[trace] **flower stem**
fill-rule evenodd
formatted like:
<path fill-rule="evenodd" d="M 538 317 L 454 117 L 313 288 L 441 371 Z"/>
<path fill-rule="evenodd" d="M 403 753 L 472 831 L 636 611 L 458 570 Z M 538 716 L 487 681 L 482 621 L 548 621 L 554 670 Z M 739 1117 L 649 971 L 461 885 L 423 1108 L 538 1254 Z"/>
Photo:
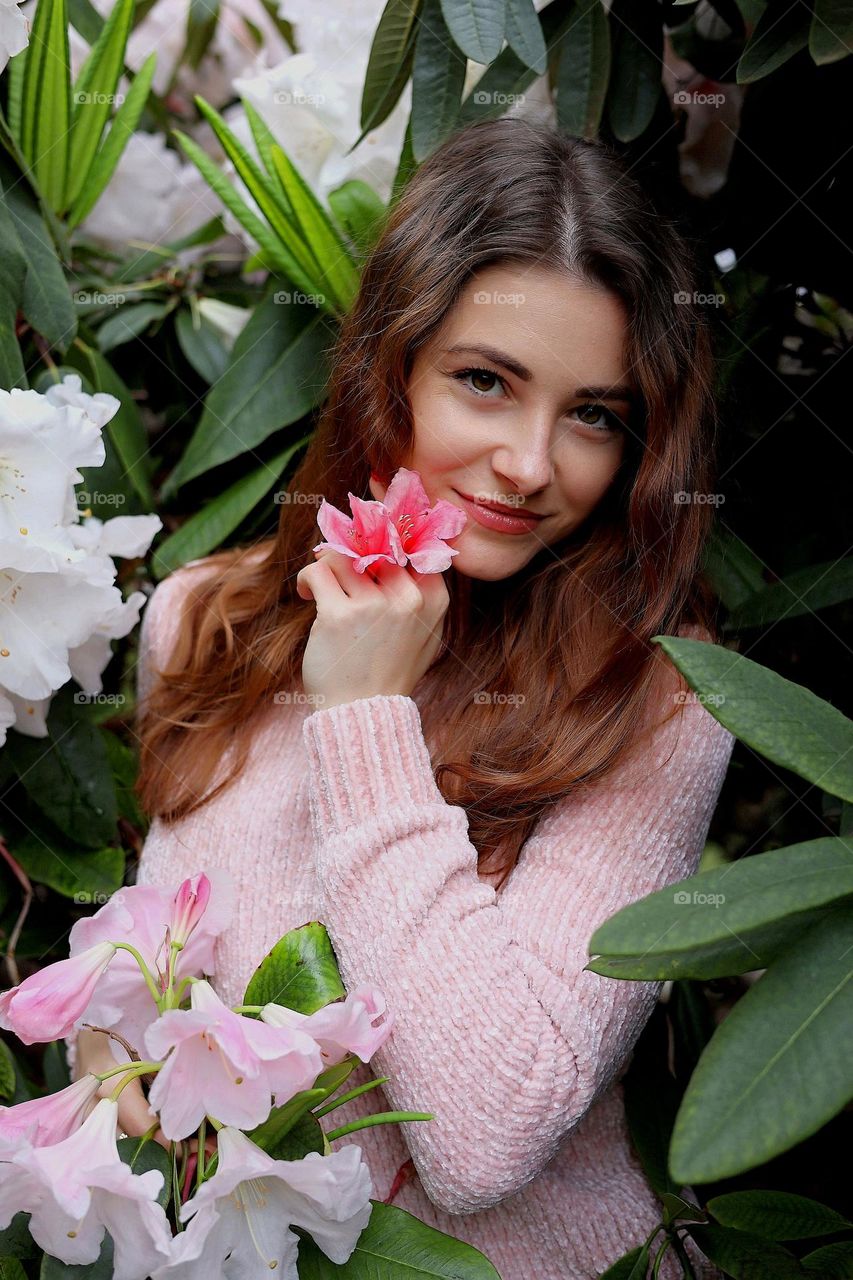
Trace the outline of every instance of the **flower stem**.
<path fill-rule="evenodd" d="M 260 1012 L 264 1006 L 258 1005 L 238 1005 L 231 1007 L 233 1012 L 238 1013 L 260 1013 Z"/>
<path fill-rule="evenodd" d="M 162 1010 L 162 996 L 145 961 L 137 949 L 130 944 L 125 942 L 119 942 L 114 944 L 117 949 L 123 949 L 128 951 L 136 959 L 150 992 L 159 1010 Z"/>
<path fill-rule="evenodd" d="M 380 1124 L 430 1120 L 435 1117 L 429 1113 L 397 1112 L 385 1112 L 363 1117 L 326 1134 L 326 1139 L 330 1143 L 342 1137 L 360 1130 Z"/>
<path fill-rule="evenodd" d="M 334 1098 L 320 1107 L 313 1110 L 312 1114 L 317 1118 L 321 1117 L 351 1100 L 387 1082 L 389 1078 L 384 1077 L 375 1079 Z"/>
<path fill-rule="evenodd" d="M 133 1080 L 144 1074 L 159 1071 L 163 1063 L 146 1063 L 134 1064 L 128 1072 L 125 1066 L 127 1073 L 120 1081 L 110 1096 L 110 1101 L 117 1101 L 122 1090 Z M 114 1075 L 116 1071 L 108 1071 L 104 1078 Z"/>

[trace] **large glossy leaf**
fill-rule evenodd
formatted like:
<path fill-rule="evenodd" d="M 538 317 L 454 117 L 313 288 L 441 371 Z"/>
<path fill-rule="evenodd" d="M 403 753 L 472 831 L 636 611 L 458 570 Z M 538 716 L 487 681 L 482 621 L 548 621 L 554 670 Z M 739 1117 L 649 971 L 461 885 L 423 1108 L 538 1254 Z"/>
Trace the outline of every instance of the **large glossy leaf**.
<path fill-rule="evenodd" d="M 721 1226 L 696 1224 L 689 1227 L 690 1234 L 705 1254 L 735 1280 L 803 1280 L 803 1272 L 793 1254 L 782 1246 L 766 1240 L 760 1236 Z"/>
<path fill-rule="evenodd" d="M 853 723 L 834 707 L 805 688 L 737 653 L 717 645 L 680 637 L 655 636 L 652 641 L 660 645 L 696 692 L 703 696 L 706 709 L 729 730 L 764 756 L 842 799 L 853 800 Z"/>
<path fill-rule="evenodd" d="M 25 271 L 20 299 L 20 307 L 28 322 L 51 346 L 64 351 L 76 335 L 77 319 L 71 299 L 68 283 L 52 236 L 27 185 L 18 178 L 7 164 L 0 159 L 3 191 L 3 204 L 16 232 L 25 263 Z"/>
<path fill-rule="evenodd" d="M 522 61 L 511 47 L 507 46 L 485 71 L 469 93 L 463 104 L 459 119 L 463 123 L 477 119 L 495 118 L 504 114 L 509 103 L 524 92 L 536 79 L 537 72 Z M 538 13 L 549 58 L 564 44 L 568 32 L 572 29 L 577 16 L 572 0 L 553 0 Z"/>
<path fill-rule="evenodd" d="M 853 1223 L 828 1206 L 812 1199 L 791 1192 L 757 1189 L 747 1189 L 715 1196 L 708 1201 L 706 1208 L 721 1225 L 748 1231 L 772 1240 L 795 1240 L 831 1234 L 853 1228 Z"/>
<path fill-rule="evenodd" d="M 365 254 L 372 248 L 381 231 L 387 208 L 376 191 L 360 179 L 351 179 L 329 193 L 328 202 L 337 221 L 360 251 Z"/>
<path fill-rule="evenodd" d="M 281 1004 L 305 1014 L 310 1014 L 345 995 L 331 943 L 324 926 L 317 922 L 311 922 L 284 935 L 263 960 L 250 980 L 244 998 L 246 1005 L 262 1005 L 269 1002 Z"/>
<path fill-rule="evenodd" d="M 122 848 L 110 847 L 97 850 L 76 849 L 53 838 L 30 831 L 12 844 L 12 852 L 33 883 L 43 884 L 78 903 L 96 903 L 104 900 L 122 886 L 124 870 L 124 854 Z"/>
<path fill-rule="evenodd" d="M 21 147 L 32 168 L 41 193 L 54 210 L 62 208 L 67 176 L 71 111 L 70 59 L 65 0 L 38 0 L 28 47 L 21 103 Z"/>
<path fill-rule="evenodd" d="M 122 307 L 101 324 L 97 331 L 96 340 L 101 353 L 106 353 L 144 333 L 153 321 L 161 319 L 167 312 L 169 305 L 166 301 L 147 300 L 128 304 Z"/>
<path fill-rule="evenodd" d="M 536 9 L 532 0 L 506 0 L 506 41 L 523 63 L 541 75 L 547 70 L 547 49 Z"/>
<path fill-rule="evenodd" d="M 579 0 L 576 17 L 562 46 L 557 74 L 557 101 L 556 105 L 558 128 L 571 135 L 591 139 L 598 137 L 610 77 L 611 61 L 610 27 L 601 0 Z"/>
<path fill-rule="evenodd" d="M 766 76 L 779 68 L 808 44 L 810 27 L 810 14 L 807 8 L 796 5 L 780 7 L 771 4 L 762 13 L 748 39 L 737 67 L 736 80 L 738 84 L 750 83 Z"/>
<path fill-rule="evenodd" d="M 853 556 L 806 567 L 792 573 L 782 580 L 771 585 L 763 585 L 761 589 L 744 600 L 732 611 L 726 621 L 726 630 L 737 630 L 760 626 L 813 612 L 853 598 Z"/>
<path fill-rule="evenodd" d="M 175 315 L 175 329 L 180 347 L 189 364 L 211 386 L 224 372 L 228 364 L 229 354 L 216 330 L 199 312 L 191 313 L 189 309 L 181 309 Z"/>
<path fill-rule="evenodd" d="M 371 1217 L 344 1269 L 330 1262 L 309 1237 L 302 1237 L 299 1244 L 298 1271 L 300 1280 L 333 1280 L 343 1274 L 350 1280 L 417 1280 L 501 1280 L 496 1269 L 479 1251 L 459 1240 L 434 1229 L 401 1209 L 374 1201 Z"/>
<path fill-rule="evenodd" d="M 17 312 L 22 302 L 27 272 L 27 260 L 14 222 L 3 201 L 0 201 L 0 380 L 4 389 L 9 390 L 14 387 L 26 388 L 27 381 L 16 331 Z"/>
<path fill-rule="evenodd" d="M 640 1245 L 626 1253 L 603 1272 L 599 1275 L 599 1280 L 644 1280 L 648 1273 L 649 1249 L 648 1245 Z"/>
<path fill-rule="evenodd" d="M 184 482 L 255 448 L 278 430 L 300 419 L 324 396 L 327 379 L 327 352 L 333 341 L 333 334 L 324 318 L 313 306 L 285 301 L 286 291 L 274 290 L 256 308 L 235 342 L 228 369 L 208 393 L 201 418 L 184 454 L 163 489 L 164 496 L 171 496 Z"/>
<path fill-rule="evenodd" d="M 607 101 L 608 120 L 612 132 L 620 142 L 629 142 L 641 136 L 650 124 L 662 92 L 663 32 L 661 13 L 656 5 L 636 5 L 633 0 L 613 0 L 608 14 L 611 36 L 612 64 Z"/>
<path fill-rule="evenodd" d="M 361 134 L 355 145 L 371 130 L 379 126 L 392 111 L 410 74 L 421 5 L 421 0 L 387 0 L 372 42 L 361 100 L 360 121 Z"/>
<path fill-rule="evenodd" d="M 849 1280 L 853 1275 L 853 1242 L 837 1242 L 812 1251 L 801 1258 L 801 1264 L 810 1280 L 845 1280 Z"/>
<path fill-rule="evenodd" d="M 444 18 L 453 40 L 466 57 L 480 64 L 489 64 L 497 57 L 502 47 L 506 24 L 506 0 L 440 0 Z"/>
<path fill-rule="evenodd" d="M 795 941 L 733 1007 L 706 1048 L 689 1083 L 675 1125 L 670 1152 L 670 1172 L 685 1183 L 707 1183 L 760 1165 L 805 1139 L 833 1117 L 853 1096 L 849 1065 L 853 1057 L 853 909 L 838 909 Z"/>
<path fill-rule="evenodd" d="M 412 75 L 412 146 L 415 159 L 420 163 L 448 136 L 458 119 L 467 65 L 465 58 L 451 40 L 442 16 L 440 0 L 425 0 L 415 50 Z"/>
<path fill-rule="evenodd" d="M 740 538 L 723 532 L 718 526 L 714 531 L 706 547 L 704 567 L 716 593 L 728 610 L 733 610 L 751 596 L 763 590 L 766 585 L 763 575 L 761 562 Z"/>
<path fill-rule="evenodd" d="M 690 877 L 677 885 L 664 888 L 622 908 L 596 930 L 589 942 L 590 953 L 599 957 L 587 966 L 592 972 L 633 979 L 701 978 L 708 979 L 766 967 L 783 947 L 800 934 L 815 912 L 825 912 L 840 900 L 853 898 L 853 841 L 826 837 L 758 855 Z"/>
<path fill-rule="evenodd" d="M 849 55 L 853 44 L 853 8 L 848 0 L 814 0 L 814 4 L 809 33 L 809 45 L 811 56 L 816 64 L 821 65 L 837 61 Z"/>
<path fill-rule="evenodd" d="M 309 1113 L 309 1107 L 323 1097 L 323 1090 L 310 1090 L 284 1106 L 274 1109 L 266 1121 L 247 1134 L 253 1141 L 275 1159 L 297 1160 L 312 1151 L 324 1154 L 326 1147 L 323 1131 L 317 1119 Z"/>
<path fill-rule="evenodd" d="M 220 546 L 276 484 L 294 453 L 307 442 L 310 436 L 304 436 L 277 455 L 212 499 L 186 521 L 175 533 L 159 544 L 154 556 L 156 577 L 162 577 L 189 561 L 206 555 Z"/>
<path fill-rule="evenodd" d="M 66 208 L 72 205 L 84 186 L 105 127 L 112 112 L 118 83 L 123 70 L 125 49 L 134 8 L 134 0 L 118 0 L 108 17 L 96 42 L 83 65 L 74 87 L 68 174 L 63 204 Z"/>
<path fill-rule="evenodd" d="M 88 172 L 85 184 L 70 209 L 66 220 L 69 228 L 78 225 L 94 207 L 108 183 L 130 138 L 135 130 L 144 109 L 151 86 L 156 65 L 156 54 L 151 53 L 133 79 L 126 97 L 114 115 L 108 134 L 96 154 Z"/>
<path fill-rule="evenodd" d="M 157 1195 L 157 1202 L 165 1209 L 169 1196 L 170 1157 L 161 1144 L 152 1140 L 141 1143 L 138 1137 L 128 1137 L 117 1140 L 117 1147 L 121 1160 L 130 1167 L 134 1174 L 140 1175 L 154 1169 L 163 1175 L 163 1184 Z"/>
<path fill-rule="evenodd" d="M 72 699 L 72 689 L 69 683 L 54 697 L 47 720 L 48 736 L 43 738 L 33 738 L 11 731 L 4 748 L 9 753 L 19 778 L 34 804 L 62 832 L 76 843 L 87 848 L 99 849 L 108 844 L 115 831 L 117 816 L 116 797 L 101 731 L 78 714 Z"/>

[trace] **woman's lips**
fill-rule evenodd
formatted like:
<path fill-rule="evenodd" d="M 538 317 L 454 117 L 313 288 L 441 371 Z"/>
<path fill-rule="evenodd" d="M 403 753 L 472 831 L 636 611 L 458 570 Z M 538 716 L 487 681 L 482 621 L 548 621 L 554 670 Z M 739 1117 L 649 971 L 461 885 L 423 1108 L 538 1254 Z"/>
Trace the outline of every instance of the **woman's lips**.
<path fill-rule="evenodd" d="M 504 514 L 492 510 L 467 498 L 462 494 L 454 490 L 465 510 L 476 522 L 487 528 L 506 533 L 518 535 L 531 533 L 544 517 L 516 514 Z"/>

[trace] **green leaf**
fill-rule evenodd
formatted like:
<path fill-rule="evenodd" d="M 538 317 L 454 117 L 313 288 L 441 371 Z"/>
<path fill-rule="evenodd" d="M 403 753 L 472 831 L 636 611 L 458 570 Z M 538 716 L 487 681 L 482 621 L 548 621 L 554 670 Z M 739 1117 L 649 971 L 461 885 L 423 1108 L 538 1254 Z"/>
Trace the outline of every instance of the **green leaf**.
<path fill-rule="evenodd" d="M 125 99 L 113 117 L 110 128 L 91 165 L 84 185 L 69 211 L 66 220 L 69 230 L 82 222 L 97 202 L 112 177 L 123 152 L 139 121 L 147 101 L 156 65 L 156 54 L 151 53 L 135 76 Z"/>
<path fill-rule="evenodd" d="M 361 133 L 354 146 L 358 144 L 369 131 L 379 126 L 388 117 L 398 101 L 411 70 L 421 5 L 421 0 L 387 0 L 371 44 L 360 108 L 360 123 Z"/>
<path fill-rule="evenodd" d="M 90 1264 L 80 1265 L 67 1264 L 49 1255 L 44 1255 L 39 1275 L 41 1280 L 114 1280 L 114 1246 L 110 1233 L 105 1231 L 98 1260 Z"/>
<path fill-rule="evenodd" d="M 620 909 L 596 930 L 589 941 L 590 953 L 601 957 L 587 966 L 591 971 L 617 977 L 652 980 L 684 977 L 709 979 L 766 967 L 780 950 L 800 934 L 815 912 L 824 912 L 853 894 L 853 842 L 840 838 L 825 837 L 742 859 L 732 864 L 703 872 L 653 893 Z"/>
<path fill-rule="evenodd" d="M 47 721 L 48 736 L 35 739 L 11 730 L 4 749 L 9 753 L 19 778 L 31 799 L 59 830 L 81 846 L 97 849 L 107 844 L 114 834 L 117 818 L 116 799 L 100 729 L 75 713 L 70 684 L 65 686 L 53 699 Z"/>
<path fill-rule="evenodd" d="M 413 156 L 420 163 L 448 137 L 458 120 L 467 65 L 466 59 L 452 42 L 442 16 L 440 0 L 425 0 L 422 18 L 420 22 L 414 56 L 412 78 L 412 106 L 411 119 Z"/>
<path fill-rule="evenodd" d="M 761 589 L 741 602 L 730 614 L 726 621 L 726 630 L 738 630 L 761 626 L 810 613 L 853 599 L 853 556 L 806 567 L 792 573 L 782 580 L 771 585 L 764 584 Z"/>
<path fill-rule="evenodd" d="M 344 1269 L 331 1263 L 308 1236 L 301 1236 L 297 1268 L 300 1280 L 332 1280 L 343 1273 L 350 1280 L 439 1280 L 501 1280 L 496 1269 L 480 1252 L 462 1241 L 430 1227 L 402 1209 L 373 1201 L 372 1215 Z"/>
<path fill-rule="evenodd" d="M 705 1254 L 735 1280 L 803 1280 L 803 1273 L 794 1255 L 782 1247 L 758 1236 L 724 1227 L 698 1225 L 689 1227 L 689 1233 Z"/>
<path fill-rule="evenodd" d="M 321 269 L 321 286 L 331 294 L 337 310 L 344 312 L 349 310 L 358 289 L 359 273 L 340 235 L 326 212 L 282 148 L 275 144 L 271 147 L 271 159 L 287 196 L 300 232 Z"/>
<path fill-rule="evenodd" d="M 479 119 L 495 118 L 504 114 L 508 105 L 515 101 L 536 79 L 537 72 L 526 65 L 508 45 L 484 72 L 463 103 L 460 118 L 461 123 Z M 577 17 L 574 5 L 563 0 L 553 0 L 538 13 L 549 57 L 555 54 L 564 42 L 564 38 L 573 30 Z"/>
<path fill-rule="evenodd" d="M 721 1225 L 735 1228 L 778 1241 L 804 1239 L 853 1229 L 853 1223 L 828 1206 L 812 1199 L 785 1191 L 757 1190 L 747 1189 L 713 1197 L 707 1203 L 707 1209 Z"/>
<path fill-rule="evenodd" d="M 327 353 L 334 339 L 325 318 L 313 307 L 299 303 L 276 302 L 276 295 L 287 296 L 283 290 L 270 293 L 257 307 L 236 340 L 228 369 L 207 394 L 201 418 L 182 458 L 163 487 L 163 497 L 171 496 L 183 483 L 255 448 L 277 431 L 299 420 L 324 396 L 328 374 Z"/>
<path fill-rule="evenodd" d="M 761 562 L 747 546 L 738 537 L 723 532 L 716 526 L 706 548 L 704 566 L 715 592 L 729 610 L 733 610 L 749 597 L 763 590 L 767 584 L 763 578 Z"/>
<path fill-rule="evenodd" d="M 5 1040 L 0 1039 L 0 1098 L 7 1101 L 14 1096 L 15 1088 L 15 1072 L 13 1055 L 9 1046 Z"/>
<path fill-rule="evenodd" d="M 127 304 L 121 307 L 98 328 L 96 338 L 99 349 L 103 354 L 143 334 L 152 322 L 162 318 L 166 312 L 169 304 L 163 301 L 146 300 Z"/>
<path fill-rule="evenodd" d="M 264 120 L 248 100 L 243 100 L 243 104 L 257 150 L 267 174 L 274 184 L 275 193 L 284 213 L 290 218 L 295 217 L 272 160 L 272 148 L 276 143 L 276 139 Z"/>
<path fill-rule="evenodd" d="M 62 209 L 67 176 L 71 106 L 70 60 L 65 0 L 38 0 L 30 36 L 21 103 L 21 148 L 31 166 L 42 195 L 55 211 Z"/>
<path fill-rule="evenodd" d="M 670 1153 L 670 1172 L 684 1183 L 706 1183 L 759 1166 L 810 1136 L 847 1104 L 853 1092 L 848 1064 L 853 1056 L 853 911 L 840 909 L 796 940 L 732 1008 L 708 1044 L 688 1085 L 675 1126 Z"/>
<path fill-rule="evenodd" d="M 320 1123 L 308 1112 L 312 1104 L 324 1096 L 324 1090 L 307 1090 L 283 1106 L 273 1109 L 266 1121 L 246 1135 L 274 1159 L 298 1160 L 312 1150 L 324 1155 L 326 1145 Z"/>
<path fill-rule="evenodd" d="M 4 201 L 0 201 L 0 377 L 4 390 L 16 387 L 24 389 L 28 386 L 16 329 L 18 309 L 22 304 L 28 265 L 16 227 Z"/>
<path fill-rule="evenodd" d="M 853 1276 L 853 1243 L 837 1242 L 811 1252 L 801 1258 L 801 1264 L 807 1276 L 819 1278 L 819 1280 L 851 1280 Z"/>
<path fill-rule="evenodd" d="M 8 1256 L 6 1257 L 0 1257 L 0 1280 L 28 1280 L 27 1273 L 23 1267 L 21 1262 L 15 1257 Z"/>
<path fill-rule="evenodd" d="M 197 69 L 215 34 L 220 12 L 220 0 L 190 0 L 187 22 L 187 33 L 183 58 L 191 67 Z"/>
<path fill-rule="evenodd" d="M 196 373 L 210 385 L 216 382 L 228 366 L 229 354 L 216 331 L 200 313 L 195 314 L 188 308 L 182 308 L 175 313 L 175 329 L 179 344 L 185 357 Z"/>
<path fill-rule="evenodd" d="M 122 476 L 126 478 L 144 509 L 150 510 L 156 505 L 151 483 L 151 462 L 147 432 L 131 392 L 102 354 L 78 340 L 71 352 L 79 352 L 79 362 L 89 381 L 94 392 L 106 392 L 116 397 L 120 403 L 119 409 L 103 430 L 109 446 L 115 451 L 122 468 Z M 88 487 L 96 487 L 103 477 L 103 469 L 83 468 L 84 482 Z"/>
<path fill-rule="evenodd" d="M 19 179 L 5 163 L 0 162 L 3 191 L 3 204 L 17 235 L 25 265 L 20 307 L 32 328 L 43 337 L 50 346 L 64 351 L 76 335 L 77 317 L 71 298 L 68 282 L 51 234 L 27 185 Z M 3 255 L 8 251 L 4 242 Z"/>
<path fill-rule="evenodd" d="M 29 1231 L 30 1213 L 21 1211 L 14 1215 L 8 1227 L 4 1230 L 0 1230 L 0 1252 L 5 1256 L 30 1259 L 41 1256 L 42 1251 L 35 1243 Z"/>
<path fill-rule="evenodd" d="M 64 896 L 79 903 L 100 903 L 122 886 L 125 860 L 122 848 L 108 847 L 96 850 L 70 848 L 54 837 L 29 832 L 13 843 L 13 853 L 33 882 L 45 885 Z"/>
<path fill-rule="evenodd" d="M 280 1004 L 307 1015 L 346 995 L 326 928 L 317 922 L 312 922 L 286 933 L 274 946 L 257 968 L 247 987 L 243 1003 L 249 1005 Z"/>
<path fill-rule="evenodd" d="M 557 95 L 556 107 L 558 128 L 567 134 L 594 140 L 599 132 L 609 83 L 611 63 L 610 28 L 601 0 L 579 0 L 576 17 L 568 37 L 563 43 L 556 79 Z"/>
<path fill-rule="evenodd" d="M 599 1280 L 637 1280 L 637 1277 L 646 1277 L 649 1258 L 649 1250 L 647 1246 L 641 1244 L 625 1254 L 600 1275 Z"/>
<path fill-rule="evenodd" d="M 810 31 L 810 12 L 806 6 L 793 5 L 780 8 L 772 4 L 764 10 L 747 41 L 736 70 L 736 83 L 741 84 L 753 82 L 766 76 L 783 65 L 808 44 Z"/>
<path fill-rule="evenodd" d="M 370 251 L 380 234 L 387 210 L 378 193 L 365 182 L 359 179 L 350 179 L 329 193 L 328 201 L 335 218 L 363 255 Z"/>
<path fill-rule="evenodd" d="M 809 34 L 809 49 L 814 62 L 819 66 L 837 61 L 849 55 L 853 46 L 853 7 L 848 0 L 814 0 L 814 5 Z"/>
<path fill-rule="evenodd" d="M 168 1153 L 160 1143 L 150 1140 L 141 1145 L 138 1137 L 126 1137 L 117 1140 L 118 1151 L 122 1162 L 128 1165 L 134 1174 L 141 1175 L 154 1169 L 163 1175 L 163 1184 L 156 1198 L 161 1207 L 165 1208 L 168 1201 L 170 1170 L 170 1158 Z"/>
<path fill-rule="evenodd" d="M 539 75 L 544 74 L 547 69 L 547 50 L 538 15 L 532 0 L 506 0 L 506 41 L 524 64 L 532 69 Z"/>
<path fill-rule="evenodd" d="M 117 86 L 124 67 L 124 55 L 134 9 L 134 0 L 118 0 L 105 22 L 97 41 L 86 58 L 74 87 L 69 164 L 63 205 L 66 209 L 73 204 L 86 184 L 91 166 L 115 102 Z"/>
<path fill-rule="evenodd" d="M 164 576 L 188 561 L 202 557 L 220 546 L 280 480 L 283 471 L 293 454 L 309 440 L 310 436 L 306 435 L 292 444 L 277 456 L 242 478 L 207 503 L 174 533 L 160 543 L 155 553 L 157 577 Z"/>
<path fill-rule="evenodd" d="M 767 758 L 843 799 L 853 800 L 853 723 L 833 706 L 801 686 L 724 647 L 681 637 L 653 636 L 694 690 L 703 696 L 705 708 L 730 731 Z"/>
<path fill-rule="evenodd" d="M 64 1040 L 58 1040 L 50 1043 L 46 1046 L 42 1060 L 42 1070 L 47 1091 L 55 1093 L 60 1091 L 71 1083 L 71 1079 L 66 1052 L 66 1045 Z"/>
<path fill-rule="evenodd" d="M 611 34 L 612 64 L 607 101 L 608 119 L 611 130 L 620 142 L 629 142 L 641 136 L 650 125 L 662 91 L 661 74 L 663 62 L 663 28 L 660 10 L 657 5 L 636 5 L 633 0 L 613 0 L 608 17 Z"/>
<path fill-rule="evenodd" d="M 504 37 L 507 17 L 506 12 L 506 0 L 440 0 L 445 21 L 453 40 L 466 57 L 480 64 L 490 64 L 500 53 Z"/>

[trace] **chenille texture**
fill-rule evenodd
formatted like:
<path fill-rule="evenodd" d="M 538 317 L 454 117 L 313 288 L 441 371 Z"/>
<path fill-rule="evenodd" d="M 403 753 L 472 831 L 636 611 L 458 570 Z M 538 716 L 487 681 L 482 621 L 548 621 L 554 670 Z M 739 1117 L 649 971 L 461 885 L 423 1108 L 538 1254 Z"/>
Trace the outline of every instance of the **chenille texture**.
<path fill-rule="evenodd" d="M 393 1203 L 483 1251 L 505 1280 L 594 1280 L 617 1258 L 646 1239 L 662 1215 L 628 1137 L 621 1078 L 663 984 L 614 980 L 584 970 L 594 929 L 624 905 L 695 873 L 735 739 L 694 697 L 600 786 L 566 800 L 543 818 L 523 848 L 518 864 L 500 892 L 480 876 L 464 809 L 446 802 L 436 784 L 418 707 L 418 686 L 411 697 L 379 695 L 320 710 L 286 691 L 259 719 L 245 773 L 209 803 L 173 826 L 154 818 L 141 855 L 138 882 L 169 885 L 213 865 L 227 868 L 235 885 L 233 921 L 217 944 L 215 986 L 227 1003 L 238 1003 L 257 964 L 283 933 L 315 918 L 327 926 L 347 988 L 367 980 L 380 986 L 397 1021 L 387 1042 L 350 1083 L 387 1075 L 388 1083 L 335 1111 L 327 1127 L 387 1109 L 432 1112 L 432 1121 L 376 1126 L 347 1139 L 363 1146 L 378 1200 L 397 1183 Z M 175 637 L 182 597 L 205 571 L 202 559 L 174 573 L 156 588 L 143 614 L 137 687 L 143 700 Z M 690 1245 L 689 1253 L 699 1280 L 721 1275 Z M 659 1274 L 669 1280 L 683 1274 L 670 1249 Z"/>

